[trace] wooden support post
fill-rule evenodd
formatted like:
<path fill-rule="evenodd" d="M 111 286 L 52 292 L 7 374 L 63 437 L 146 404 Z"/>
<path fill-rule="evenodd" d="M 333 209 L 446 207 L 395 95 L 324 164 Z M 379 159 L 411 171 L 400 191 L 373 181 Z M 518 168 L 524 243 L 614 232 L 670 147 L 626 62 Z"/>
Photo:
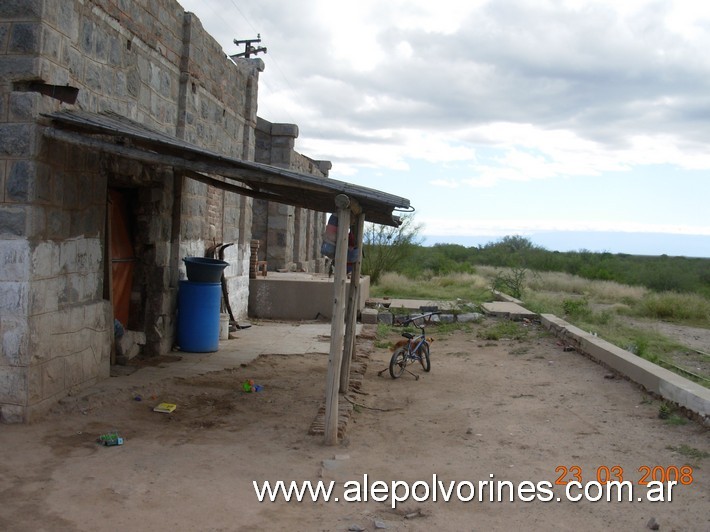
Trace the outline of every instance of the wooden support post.
<path fill-rule="evenodd" d="M 346 393 L 348 389 L 351 363 L 353 357 L 356 337 L 357 315 L 360 292 L 360 280 L 362 257 L 362 248 L 364 228 L 365 215 L 361 213 L 357 216 L 356 239 L 356 246 L 358 250 L 358 255 L 353 267 L 349 286 L 348 299 L 348 303 L 345 326 L 345 335 L 343 357 L 340 376 L 340 393 Z"/>
<path fill-rule="evenodd" d="M 350 222 L 350 199 L 345 195 L 339 194 L 335 199 L 337 209 L 338 225 L 335 256 L 333 309 L 331 327 L 331 338 L 326 388 L 324 441 L 326 445 L 336 445 L 338 441 L 339 399 L 338 394 L 343 350 L 346 304 L 345 296 L 346 292 L 348 235 Z"/>

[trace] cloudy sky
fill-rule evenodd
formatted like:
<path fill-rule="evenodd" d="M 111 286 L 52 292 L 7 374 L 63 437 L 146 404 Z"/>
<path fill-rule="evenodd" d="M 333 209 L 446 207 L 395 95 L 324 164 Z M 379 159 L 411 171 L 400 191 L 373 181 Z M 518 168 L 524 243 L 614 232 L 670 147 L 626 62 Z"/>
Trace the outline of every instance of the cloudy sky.
<path fill-rule="evenodd" d="M 243 51 L 231 41 L 260 36 L 268 51 L 259 87 L 259 115 L 270 121 L 299 124 L 297 150 L 311 157 L 333 161 L 332 177 L 410 198 L 428 241 L 459 242 L 470 245 L 513 234 L 525 235 L 549 249 L 710 256 L 710 3 L 687 0 L 466 0 L 361 0 L 347 3 L 324 0 L 179 0 L 185 9 L 196 14 L 229 55 Z"/>

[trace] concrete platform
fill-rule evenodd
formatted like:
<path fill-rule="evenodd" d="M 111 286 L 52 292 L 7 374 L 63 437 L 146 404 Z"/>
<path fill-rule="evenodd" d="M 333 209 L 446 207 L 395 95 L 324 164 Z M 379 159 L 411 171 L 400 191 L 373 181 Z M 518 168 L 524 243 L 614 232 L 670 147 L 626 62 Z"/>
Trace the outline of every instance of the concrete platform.
<path fill-rule="evenodd" d="M 255 279 L 250 279 L 249 286 L 248 312 L 250 318 L 280 320 L 311 320 L 323 318 L 328 319 L 332 318 L 333 306 L 334 279 L 325 274 L 298 272 L 269 272 L 266 277 L 259 276 Z M 365 308 L 365 302 L 369 296 L 370 282 L 369 276 L 362 276 L 360 280 L 360 294 L 358 312 Z M 349 289 L 349 279 L 347 283 Z"/>
<path fill-rule="evenodd" d="M 500 301 L 514 303 L 521 305 L 524 303 L 520 300 L 502 292 L 493 289 L 492 294 L 496 301 Z"/>
<path fill-rule="evenodd" d="M 380 298 L 370 298 L 366 301 L 384 306 L 388 304 L 391 310 L 398 309 L 402 309 L 411 312 L 418 312 L 422 306 L 429 307 L 437 306 L 441 310 L 449 310 L 456 307 L 456 303 L 451 301 L 444 301 L 408 299 L 394 298 L 390 299 Z"/>
<path fill-rule="evenodd" d="M 481 305 L 485 313 L 490 316 L 499 317 L 504 317 L 515 320 L 519 320 L 524 318 L 531 319 L 538 318 L 537 314 L 528 310 L 516 303 L 504 301 L 497 301 L 493 302 L 488 302 Z"/>

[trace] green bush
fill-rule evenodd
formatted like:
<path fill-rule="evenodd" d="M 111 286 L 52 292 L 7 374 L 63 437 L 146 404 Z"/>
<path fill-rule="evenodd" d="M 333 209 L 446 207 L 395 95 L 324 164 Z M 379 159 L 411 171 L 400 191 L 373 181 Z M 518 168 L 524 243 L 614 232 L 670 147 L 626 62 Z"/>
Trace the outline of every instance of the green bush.
<path fill-rule="evenodd" d="M 635 309 L 637 315 L 656 319 L 674 321 L 691 321 L 701 323 L 706 323 L 710 318 L 710 301 L 696 294 L 683 294 L 676 292 L 664 292 L 662 293 L 651 293 L 642 299 Z"/>
<path fill-rule="evenodd" d="M 565 315 L 570 316 L 576 317 L 580 317 L 589 316 L 591 312 L 588 301 L 584 298 L 580 298 L 578 299 L 564 299 L 562 305 Z"/>
<path fill-rule="evenodd" d="M 498 291 L 509 295 L 517 299 L 521 299 L 523 296 L 527 274 L 527 269 L 515 267 L 499 272 L 496 276 L 493 282 L 493 288 Z"/>

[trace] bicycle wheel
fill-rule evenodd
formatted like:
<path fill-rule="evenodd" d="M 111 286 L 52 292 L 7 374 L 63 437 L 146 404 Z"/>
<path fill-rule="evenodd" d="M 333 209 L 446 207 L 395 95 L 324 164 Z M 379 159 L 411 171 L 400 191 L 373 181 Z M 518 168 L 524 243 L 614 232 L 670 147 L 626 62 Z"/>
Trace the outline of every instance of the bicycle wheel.
<path fill-rule="evenodd" d="M 407 364 L 408 358 L 408 351 L 406 347 L 401 347 L 394 351 L 389 364 L 389 372 L 392 378 L 395 379 L 399 378 L 403 373 Z"/>
<path fill-rule="evenodd" d="M 429 345 L 426 343 L 422 343 L 418 351 L 419 357 L 420 362 L 425 372 L 429 372 L 431 368 L 430 360 L 430 356 Z"/>

